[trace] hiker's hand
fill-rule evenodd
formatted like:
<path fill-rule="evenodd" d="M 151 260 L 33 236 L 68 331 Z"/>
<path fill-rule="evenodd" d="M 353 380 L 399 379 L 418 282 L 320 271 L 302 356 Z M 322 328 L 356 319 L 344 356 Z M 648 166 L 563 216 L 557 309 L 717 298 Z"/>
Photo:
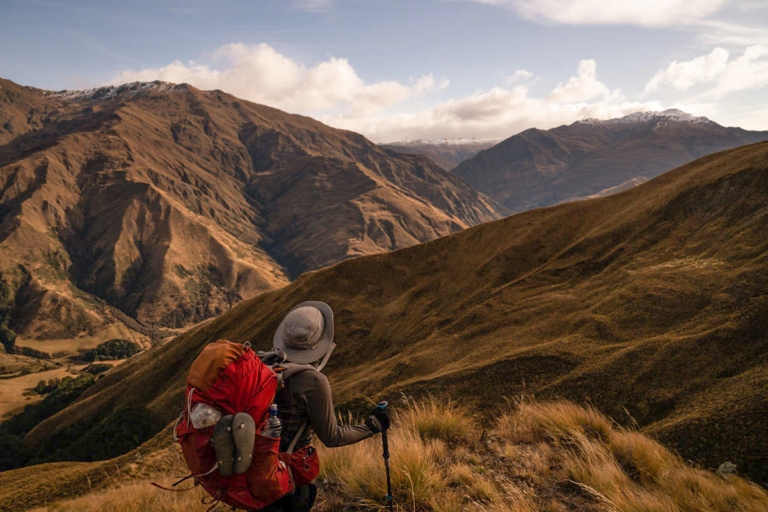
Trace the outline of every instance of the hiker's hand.
<path fill-rule="evenodd" d="M 385 429 L 389 428 L 391 424 L 391 420 L 388 408 L 382 409 L 376 406 L 371 412 L 365 423 L 374 433 L 378 433 Z"/>

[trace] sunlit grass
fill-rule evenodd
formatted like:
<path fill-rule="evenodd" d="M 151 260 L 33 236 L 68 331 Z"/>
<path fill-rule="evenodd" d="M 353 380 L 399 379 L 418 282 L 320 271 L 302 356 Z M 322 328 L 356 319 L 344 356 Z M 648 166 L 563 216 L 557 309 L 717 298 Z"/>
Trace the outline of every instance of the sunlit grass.
<path fill-rule="evenodd" d="M 430 398 L 422 402 L 406 401 L 395 414 L 393 426 L 389 433 L 391 472 L 395 509 L 400 512 L 502 512 L 564 512 L 577 510 L 587 512 L 765 512 L 768 508 L 768 494 L 758 487 L 736 476 L 724 478 L 691 466 L 657 442 L 636 431 L 620 428 L 593 408 L 562 402 L 539 403 L 520 400 L 488 426 L 487 435 L 481 440 L 473 425 L 479 424 L 466 407 L 449 400 Z M 383 511 L 386 507 L 386 480 L 380 435 L 355 445 L 331 449 L 319 447 L 321 466 L 317 510 L 321 512 L 342 511 Z M 205 511 L 200 499 L 205 495 L 199 488 L 188 493 L 171 493 L 152 488 L 145 476 L 78 498 L 35 510 L 39 511 Z"/>

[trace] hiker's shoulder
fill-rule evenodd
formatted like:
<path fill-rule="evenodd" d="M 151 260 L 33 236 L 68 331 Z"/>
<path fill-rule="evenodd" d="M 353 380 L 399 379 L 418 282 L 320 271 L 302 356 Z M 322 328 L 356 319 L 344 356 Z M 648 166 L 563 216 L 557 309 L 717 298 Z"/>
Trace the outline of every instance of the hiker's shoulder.
<path fill-rule="evenodd" d="M 328 381 L 326 376 L 320 372 L 313 370 L 309 369 L 307 370 L 301 371 L 292 376 L 291 378 L 298 382 L 304 383 L 308 385 L 317 385 L 326 386 L 328 385 Z"/>

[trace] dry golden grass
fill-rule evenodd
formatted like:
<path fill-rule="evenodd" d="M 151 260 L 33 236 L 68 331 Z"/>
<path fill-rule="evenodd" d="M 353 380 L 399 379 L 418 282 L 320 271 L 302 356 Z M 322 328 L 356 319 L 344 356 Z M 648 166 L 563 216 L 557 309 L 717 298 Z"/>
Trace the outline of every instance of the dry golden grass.
<path fill-rule="evenodd" d="M 611 421 L 591 407 L 581 407 L 565 402 L 538 403 L 520 400 L 490 428 L 481 441 L 471 426 L 481 421 L 470 416 L 468 409 L 449 401 L 430 398 L 422 402 L 409 401 L 395 416 L 393 428 L 389 431 L 392 482 L 397 512 L 502 512 L 767 512 L 768 496 L 762 489 L 736 476 L 725 478 L 690 466 L 665 447 L 638 432 L 614 427 Z M 381 441 L 379 436 L 355 445 L 331 449 L 320 447 L 321 469 L 317 511 L 384 511 L 386 490 Z M 204 492 L 198 489 L 184 494 L 167 492 L 151 487 L 146 473 L 135 473 L 124 467 L 128 480 L 87 495 L 38 508 L 34 512 L 105 511 L 147 512 L 152 511 L 202 511 Z M 168 454 L 160 458 L 177 472 L 175 459 Z M 157 481 L 167 486 L 171 480 L 166 470 Z"/>
<path fill-rule="evenodd" d="M 554 439 L 560 439 L 565 436 L 571 436 L 577 433 L 590 437 L 602 439 L 607 439 L 613 429 L 613 423 L 592 407 L 582 407 L 572 403 L 559 401 L 543 403 L 533 403 L 522 400 L 516 404 L 517 413 L 513 415 L 505 415 L 499 420 L 498 428 L 505 436 L 521 441 L 533 442 Z"/>
<path fill-rule="evenodd" d="M 439 462 L 446 457 L 446 446 L 441 440 L 425 440 L 405 429 L 392 429 L 389 438 L 391 457 L 390 462 L 393 493 L 413 504 L 414 508 L 423 509 L 432 497 L 440 492 L 445 486 L 445 475 Z M 342 497 L 346 498 L 347 503 L 354 502 L 372 506 L 377 503 L 381 503 L 382 497 L 386 495 L 385 472 L 383 463 L 381 442 L 378 437 L 356 445 L 333 449 L 319 449 L 322 462 L 320 478 L 332 485 Z"/>
<path fill-rule="evenodd" d="M 118 323 L 109 326 L 91 335 L 84 334 L 74 337 L 62 339 L 47 339 L 41 340 L 19 336 L 16 341 L 16 345 L 27 347 L 40 351 L 54 354 L 64 352 L 71 354 L 76 354 L 81 351 L 94 348 L 102 343 L 115 338 L 131 340 L 138 344 L 142 349 L 149 348 L 150 343 L 147 337 L 128 327 L 122 324 Z"/>
<path fill-rule="evenodd" d="M 208 508 L 202 505 L 201 501 L 207 494 L 200 487 L 188 492 L 164 492 L 150 485 L 148 480 L 141 480 L 125 483 L 109 489 L 90 494 L 77 498 L 29 510 L 32 512 L 171 512 L 201 510 Z M 169 486 L 177 479 L 168 478 L 156 481 L 161 485 Z"/>
<path fill-rule="evenodd" d="M 61 379 L 67 376 L 77 376 L 77 374 L 70 371 L 66 368 L 57 368 L 52 370 L 28 374 L 8 379 L 0 380 L 0 417 L 13 413 L 20 412 L 27 405 L 35 403 L 43 399 L 40 395 L 26 396 L 23 394 L 34 389 L 39 381 L 57 378 Z"/>
<path fill-rule="evenodd" d="M 13 374 L 21 370 L 25 367 L 39 363 L 36 359 L 25 356 L 12 354 L 8 354 L 4 352 L 4 348 L 0 348 L 0 376 L 6 376 L 10 374 Z"/>
<path fill-rule="evenodd" d="M 403 401 L 409 411 L 400 417 L 402 427 L 425 439 L 438 439 L 448 442 L 466 441 L 472 437 L 473 423 L 468 408 L 449 398 L 431 396 L 421 401 L 417 401 L 404 397 Z"/>
<path fill-rule="evenodd" d="M 543 466 L 547 464 L 579 488 L 584 497 L 599 504 L 599 509 L 620 512 L 755 512 L 768 510 L 768 495 L 759 487 L 738 477 L 722 478 L 710 472 L 689 466 L 680 457 L 641 433 L 613 426 L 611 421 L 591 407 L 583 408 L 566 402 L 536 403 L 521 401 L 516 411 L 501 418 L 494 434 L 503 442 L 496 452 L 512 455 L 512 466 L 533 481 L 552 492 L 552 480 L 558 480 L 558 475 L 550 475 L 548 479 L 542 479 Z M 537 460 L 533 471 L 525 450 L 528 445 L 527 455 L 540 458 L 545 455 L 547 462 Z M 550 449 L 543 451 L 541 442 L 544 438 Z"/>

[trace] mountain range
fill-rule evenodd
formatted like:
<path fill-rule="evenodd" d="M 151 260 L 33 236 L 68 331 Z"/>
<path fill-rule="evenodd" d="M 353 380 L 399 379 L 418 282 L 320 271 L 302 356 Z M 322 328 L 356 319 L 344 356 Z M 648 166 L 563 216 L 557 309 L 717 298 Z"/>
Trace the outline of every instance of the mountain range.
<path fill-rule="evenodd" d="M 203 347 L 215 339 L 250 340 L 257 349 L 269 349 L 275 328 L 293 305 L 305 300 L 324 300 L 335 309 L 337 349 L 326 368 L 338 403 L 354 411 L 367 407 L 365 397 L 392 399 L 402 392 L 411 397 L 430 393 L 471 401 L 487 415 L 522 393 L 587 401 L 625 425 L 636 426 L 673 447 L 686 458 L 710 468 L 731 460 L 747 475 L 760 475 L 768 440 L 762 419 L 768 414 L 764 393 L 768 378 L 768 143 L 758 143 L 707 156 L 635 187 L 613 195 L 528 211 L 399 251 L 352 259 L 322 270 L 304 274 L 289 285 L 245 301 L 221 316 L 128 360 L 97 381 L 72 405 L 26 432 L 24 443 L 52 460 L 93 458 L 89 447 L 98 442 L 100 456 L 118 456 L 126 438 L 142 443 L 171 422 L 184 404 L 184 384 L 189 366 Z M 59 465 L 19 469 L 7 478 L 41 487 L 45 473 Z M 169 431 L 151 442 L 170 444 Z"/>
<path fill-rule="evenodd" d="M 513 211 L 518 212 L 568 201 L 614 193 L 652 178 L 704 155 L 750 143 L 768 140 L 768 132 L 747 131 L 740 128 L 726 128 L 706 118 L 693 116 L 676 109 L 660 112 L 639 112 L 611 120 L 588 119 L 548 130 L 529 129 L 511 137 L 459 164 L 453 171 L 473 186 Z"/>
<path fill-rule="evenodd" d="M 354 132 L 334 129 L 312 119 L 244 101 L 220 91 L 205 92 L 188 85 L 159 82 L 126 84 L 83 91 L 43 91 L 0 79 L 0 276 L 9 288 L 14 302 L 9 325 L 23 338 L 41 340 L 91 334 L 119 322 L 143 335 L 155 328 L 180 328 L 220 314 L 241 300 L 283 286 L 302 273 L 331 265 L 351 257 L 390 251 L 430 240 L 503 216 L 506 210 L 427 158 L 387 151 Z"/>
<path fill-rule="evenodd" d="M 489 148 L 499 143 L 501 139 L 473 139 L 460 138 L 458 139 L 422 139 L 410 140 L 381 144 L 382 147 L 405 154 L 425 155 L 431 159 L 445 170 L 452 170 L 461 163 L 473 157 L 481 151 Z"/>

